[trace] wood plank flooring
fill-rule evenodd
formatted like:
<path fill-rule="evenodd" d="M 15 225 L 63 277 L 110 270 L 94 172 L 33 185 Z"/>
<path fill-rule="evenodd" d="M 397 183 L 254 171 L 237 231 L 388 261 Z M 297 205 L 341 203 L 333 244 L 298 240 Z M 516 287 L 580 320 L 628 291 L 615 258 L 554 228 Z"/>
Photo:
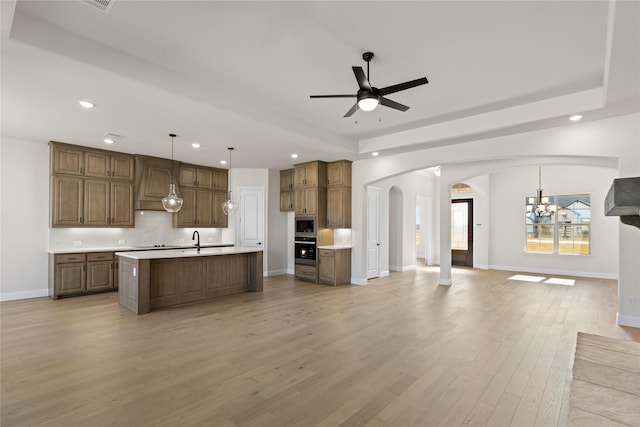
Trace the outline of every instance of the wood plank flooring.
<path fill-rule="evenodd" d="M 416 272 L 392 273 L 389 277 L 371 280 L 368 285 L 331 287 L 295 281 L 291 275 L 265 278 L 263 294 L 243 294 L 151 312 L 139 317 L 118 306 L 116 294 L 104 294 L 53 301 L 45 298 L 1 303 L 1 398 L 0 425 L 4 426 L 253 426 L 562 426 L 567 424 L 570 380 L 578 331 L 640 342 L 640 330 L 615 325 L 617 293 L 615 281 L 576 278 L 575 287 L 508 280 L 513 273 L 453 268 L 453 287 L 438 286 L 438 268 L 420 266 Z"/>
<path fill-rule="evenodd" d="M 569 425 L 577 427 L 588 425 L 597 426 L 640 426 L 640 343 L 631 341 L 623 341 L 590 334 L 578 333 L 570 396 Z"/>

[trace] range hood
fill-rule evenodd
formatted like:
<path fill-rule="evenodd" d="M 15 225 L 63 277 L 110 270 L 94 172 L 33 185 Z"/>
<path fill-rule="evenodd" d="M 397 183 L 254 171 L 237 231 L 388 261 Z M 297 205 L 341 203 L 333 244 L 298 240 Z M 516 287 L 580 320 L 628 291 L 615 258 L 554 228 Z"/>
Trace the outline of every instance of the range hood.
<path fill-rule="evenodd" d="M 640 177 L 624 178 L 615 179 L 605 199 L 605 207 L 604 211 L 606 216 L 620 216 L 621 222 L 640 228 Z"/>

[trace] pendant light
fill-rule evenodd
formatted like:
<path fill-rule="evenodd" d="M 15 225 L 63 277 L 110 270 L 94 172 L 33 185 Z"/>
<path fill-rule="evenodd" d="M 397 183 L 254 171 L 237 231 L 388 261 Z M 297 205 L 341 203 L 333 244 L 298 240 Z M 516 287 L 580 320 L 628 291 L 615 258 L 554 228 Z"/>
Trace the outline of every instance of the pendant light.
<path fill-rule="evenodd" d="M 231 164 L 231 153 L 234 148 L 232 147 L 228 147 L 229 153 L 229 159 L 228 182 L 228 189 L 229 187 L 228 196 L 228 200 L 222 203 L 222 208 L 225 215 L 231 215 L 235 214 L 239 207 L 238 203 L 234 202 L 232 198 L 232 194 L 230 182 Z"/>
<path fill-rule="evenodd" d="M 180 211 L 183 204 L 183 199 L 178 196 L 175 191 L 174 176 L 174 162 L 173 143 L 173 139 L 177 136 L 174 134 L 168 134 L 171 138 L 171 182 L 169 192 L 167 196 L 162 199 L 162 204 L 165 210 L 168 212 L 174 213 Z"/>
<path fill-rule="evenodd" d="M 532 197 L 528 198 L 525 214 L 532 222 L 537 223 L 545 221 L 545 219 L 551 219 L 551 218 L 557 210 L 556 205 L 550 204 L 550 198 L 543 196 L 541 181 L 541 166 L 539 166 L 539 184 L 536 193 L 536 197 Z"/>

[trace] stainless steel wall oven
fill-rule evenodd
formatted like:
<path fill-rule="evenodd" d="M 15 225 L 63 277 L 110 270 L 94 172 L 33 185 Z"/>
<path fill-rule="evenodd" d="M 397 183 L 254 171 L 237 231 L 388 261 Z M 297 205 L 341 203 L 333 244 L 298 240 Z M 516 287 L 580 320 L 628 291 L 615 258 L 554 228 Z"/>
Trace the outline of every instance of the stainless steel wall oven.
<path fill-rule="evenodd" d="M 311 237 L 295 236 L 295 263 L 297 264 L 316 265 L 317 261 L 316 252 L 316 237 Z"/>

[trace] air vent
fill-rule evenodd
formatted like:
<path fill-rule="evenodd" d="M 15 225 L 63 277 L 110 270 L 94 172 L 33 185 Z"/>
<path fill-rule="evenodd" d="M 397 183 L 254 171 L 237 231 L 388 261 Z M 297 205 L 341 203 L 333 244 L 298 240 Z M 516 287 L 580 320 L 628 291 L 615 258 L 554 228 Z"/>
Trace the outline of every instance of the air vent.
<path fill-rule="evenodd" d="M 103 12 L 104 13 L 109 13 L 115 2 L 115 0 L 81 0 L 82 2 L 95 8 Z"/>

